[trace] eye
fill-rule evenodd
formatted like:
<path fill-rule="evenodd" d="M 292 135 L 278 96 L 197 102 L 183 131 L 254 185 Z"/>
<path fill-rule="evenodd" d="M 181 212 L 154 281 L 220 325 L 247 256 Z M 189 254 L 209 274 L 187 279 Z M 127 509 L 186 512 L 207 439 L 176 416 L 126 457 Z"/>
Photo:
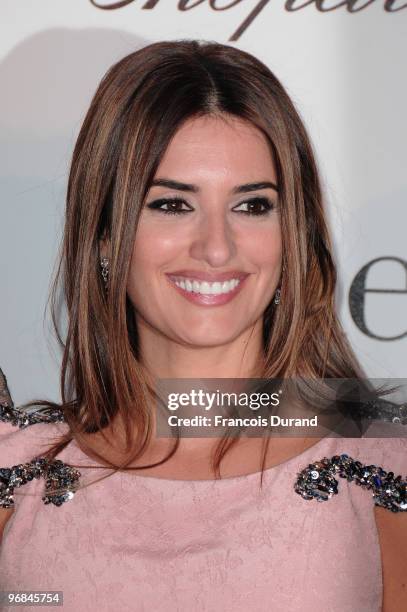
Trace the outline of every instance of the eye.
<path fill-rule="evenodd" d="M 170 198 L 160 198 L 146 205 L 146 207 L 167 214 L 173 214 L 177 215 L 190 213 L 194 210 L 186 204 L 184 199 L 177 197 Z M 258 196 L 240 203 L 233 210 L 236 212 L 250 216 L 258 216 L 267 215 L 274 207 L 273 203 L 267 198 Z M 247 210 L 237 210 L 237 208 L 242 206 L 246 206 Z M 188 206 L 187 208 L 181 209 L 182 205 Z M 164 208 L 165 205 L 168 208 Z"/>
<path fill-rule="evenodd" d="M 248 208 L 245 210 L 236 210 L 236 206 L 233 210 L 236 212 L 245 214 L 249 216 L 256 216 L 267 215 L 274 207 L 273 203 L 269 199 L 265 197 L 255 197 L 241 203 L 237 205 L 238 207 L 242 206 L 246 206 Z"/>
<path fill-rule="evenodd" d="M 182 209 L 180 208 L 182 204 L 186 204 L 182 198 L 174 197 L 172 198 L 164 198 L 158 199 L 148 204 L 147 203 L 147 207 L 153 210 L 157 210 L 166 214 L 184 214 L 192 212 L 193 208 Z M 169 207 L 167 209 L 163 208 L 164 205 Z"/>

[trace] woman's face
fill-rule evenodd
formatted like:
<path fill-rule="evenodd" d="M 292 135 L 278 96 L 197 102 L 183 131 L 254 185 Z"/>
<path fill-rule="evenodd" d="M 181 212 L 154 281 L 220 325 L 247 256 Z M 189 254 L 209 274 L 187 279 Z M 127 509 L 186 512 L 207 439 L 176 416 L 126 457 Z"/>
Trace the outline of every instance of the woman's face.
<path fill-rule="evenodd" d="M 127 290 L 135 309 L 139 330 L 146 326 L 181 344 L 205 347 L 231 343 L 256 324 L 262 325 L 262 316 L 278 285 L 281 268 L 282 244 L 277 192 L 272 185 L 277 183 L 275 167 L 266 139 L 257 128 L 236 118 L 228 117 L 228 121 L 206 116 L 190 120 L 181 127 L 170 143 L 154 178 L 154 182 L 145 200 L 136 235 Z"/>

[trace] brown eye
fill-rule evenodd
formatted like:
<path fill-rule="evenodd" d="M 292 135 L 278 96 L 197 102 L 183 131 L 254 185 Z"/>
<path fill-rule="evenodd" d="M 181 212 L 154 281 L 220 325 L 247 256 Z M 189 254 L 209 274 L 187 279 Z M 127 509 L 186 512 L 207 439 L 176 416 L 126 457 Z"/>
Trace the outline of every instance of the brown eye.
<path fill-rule="evenodd" d="M 192 212 L 193 208 L 182 209 L 181 206 L 187 203 L 181 198 L 162 198 L 154 201 L 147 205 L 148 208 L 162 212 L 165 214 L 183 214 L 187 213 Z M 163 208 L 163 206 L 167 206 L 169 208 Z"/>
<path fill-rule="evenodd" d="M 236 206 L 233 210 L 236 212 L 242 213 L 251 216 L 259 216 L 266 215 L 273 209 L 273 205 L 271 201 L 267 198 L 263 197 L 256 197 L 241 203 L 237 206 L 246 206 L 246 210 L 236 210 Z"/>

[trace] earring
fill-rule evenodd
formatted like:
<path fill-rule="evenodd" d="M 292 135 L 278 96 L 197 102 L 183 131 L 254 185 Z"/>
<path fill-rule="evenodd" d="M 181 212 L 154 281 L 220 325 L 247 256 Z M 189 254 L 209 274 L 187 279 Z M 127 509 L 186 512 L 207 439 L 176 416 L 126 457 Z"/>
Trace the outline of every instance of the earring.
<path fill-rule="evenodd" d="M 109 261 L 107 258 L 103 257 L 100 260 L 101 273 L 103 280 L 105 288 L 107 291 L 109 272 Z"/>

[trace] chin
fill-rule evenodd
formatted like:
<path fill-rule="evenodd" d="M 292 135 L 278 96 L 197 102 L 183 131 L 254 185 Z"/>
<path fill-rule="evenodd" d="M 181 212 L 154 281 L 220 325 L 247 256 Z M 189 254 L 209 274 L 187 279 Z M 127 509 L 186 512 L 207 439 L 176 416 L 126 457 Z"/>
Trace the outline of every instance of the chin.
<path fill-rule="evenodd" d="M 197 347 L 211 347 L 225 345 L 233 341 L 239 334 L 225 333 L 225 330 L 219 330 L 214 329 L 210 330 L 206 330 L 202 333 L 186 334 L 175 335 L 180 338 L 183 343 Z"/>

